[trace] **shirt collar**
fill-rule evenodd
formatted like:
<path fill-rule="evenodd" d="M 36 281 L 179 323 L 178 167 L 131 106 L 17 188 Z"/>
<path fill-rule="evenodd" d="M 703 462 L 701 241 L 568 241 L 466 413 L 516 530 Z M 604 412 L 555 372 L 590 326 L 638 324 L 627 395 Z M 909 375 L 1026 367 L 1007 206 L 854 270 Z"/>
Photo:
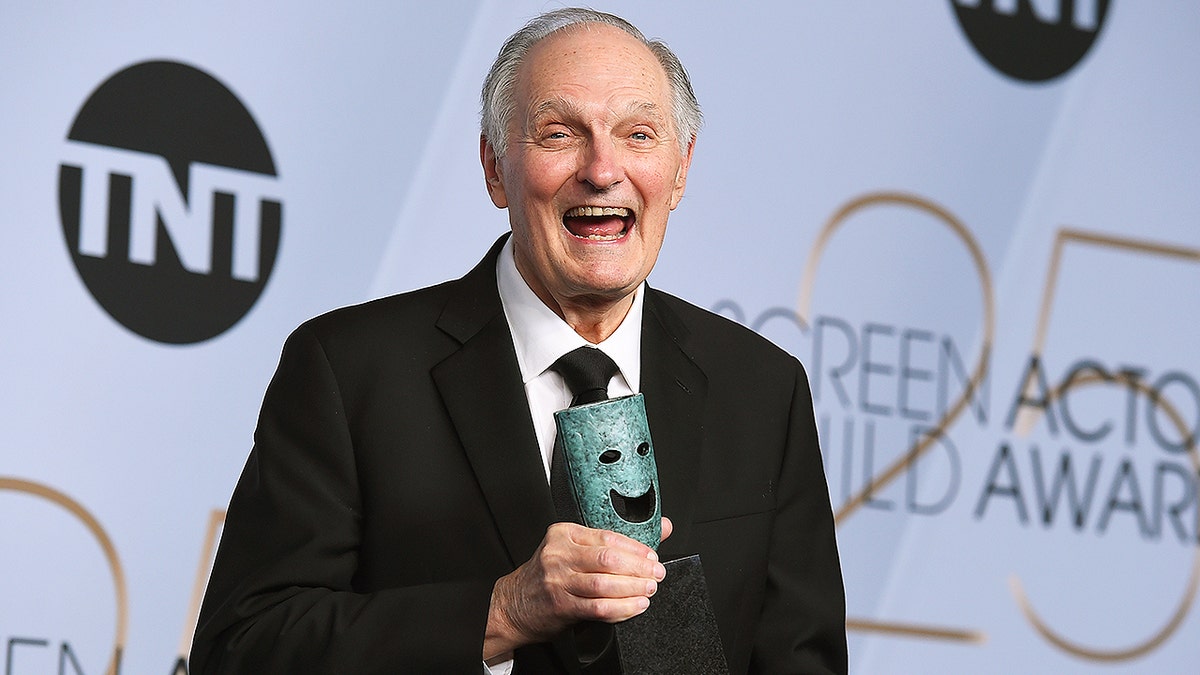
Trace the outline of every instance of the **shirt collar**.
<path fill-rule="evenodd" d="M 523 383 L 527 384 L 542 374 L 562 355 L 578 347 L 590 344 L 538 298 L 517 270 L 513 256 L 511 236 L 501 251 L 497 263 L 497 285 L 505 315 L 511 331 Z M 620 325 L 609 338 L 596 345 L 615 361 L 630 390 L 636 392 L 640 389 L 640 342 L 645 282 L 635 290 L 632 306 Z"/>

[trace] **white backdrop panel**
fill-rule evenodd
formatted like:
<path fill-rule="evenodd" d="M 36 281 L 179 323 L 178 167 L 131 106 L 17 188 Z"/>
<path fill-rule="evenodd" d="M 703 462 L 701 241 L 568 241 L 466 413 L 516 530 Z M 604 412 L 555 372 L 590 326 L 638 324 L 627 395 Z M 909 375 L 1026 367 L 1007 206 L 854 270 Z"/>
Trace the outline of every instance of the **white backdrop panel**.
<path fill-rule="evenodd" d="M 1200 9 L 1191 3 L 1068 2 L 1086 24 L 1089 8 L 1108 7 L 1099 36 L 1083 60 L 1057 79 L 1031 84 L 1001 74 L 980 56 L 959 23 L 956 10 L 982 2 L 608 3 L 603 7 L 666 39 L 688 67 L 706 114 L 688 186 L 651 283 L 752 326 L 797 355 L 810 369 L 839 532 L 851 622 L 851 666 L 854 673 L 1193 672 L 1200 659 L 1200 621 L 1189 604 L 1197 591 L 1197 457 L 1185 447 L 1200 425 L 1195 344 L 1200 343 L 1200 189 L 1200 95 L 1192 66 L 1200 61 Z M 114 640 L 124 647 L 121 672 L 172 672 L 194 619 L 193 586 L 205 570 L 211 515 L 223 509 L 248 450 L 259 402 L 286 334 L 303 319 L 334 307 L 457 277 L 508 227 L 486 196 L 478 163 L 477 88 L 502 39 L 550 3 L 463 0 L 449 3 L 122 3 L 119 7 L 50 2 L 0 8 L 1 200 L 9 246 L 0 247 L 0 316 L 4 316 L 0 437 L 0 639 L 10 673 L 54 672 L 65 657 L 88 673 L 105 672 Z M 253 116 L 273 157 L 283 224 L 278 253 L 261 297 L 231 330 L 186 346 L 159 343 L 125 328 L 94 300 L 66 245 L 58 206 L 67 135 L 83 104 L 110 75 L 149 59 L 181 62 L 214 76 Z M 1046 408 L 1025 427 L 1008 421 L 1035 354 L 1047 383 L 1028 392 Z M 1059 2 L 995 2 L 996 12 L 1055 13 Z M 914 431 L 939 433 L 915 462 L 904 464 Z M 960 414 L 950 414 L 983 357 L 982 377 Z M 1082 362 L 1081 374 L 1110 377 L 1057 389 Z"/>

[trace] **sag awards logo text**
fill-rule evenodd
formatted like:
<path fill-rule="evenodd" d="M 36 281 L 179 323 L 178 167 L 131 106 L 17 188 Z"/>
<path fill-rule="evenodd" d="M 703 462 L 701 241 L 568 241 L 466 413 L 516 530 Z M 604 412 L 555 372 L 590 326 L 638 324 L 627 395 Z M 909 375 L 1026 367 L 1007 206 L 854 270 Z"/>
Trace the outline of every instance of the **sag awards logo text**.
<path fill-rule="evenodd" d="M 1004 349 L 1004 363 L 992 363 L 996 340 L 1025 332 L 1012 324 L 998 331 L 993 284 L 983 251 L 968 227 L 942 206 L 916 195 L 880 192 L 857 197 L 839 209 L 820 230 L 804 266 L 798 305 L 752 312 L 730 299 L 712 308 L 779 342 L 804 362 L 810 381 L 835 520 L 852 547 L 857 534 L 873 554 L 886 550 L 898 519 L 939 519 L 1002 531 L 1013 541 L 1081 543 L 1081 551 L 1108 540 L 1120 543 L 1126 553 L 1172 560 L 1193 559 L 1192 571 L 1180 574 L 1186 584 L 1165 622 L 1153 627 L 1130 619 L 1126 627 L 1134 639 L 1124 644 L 1075 639 L 1065 624 L 1054 625 L 1038 613 L 1045 596 L 1031 597 L 1015 570 L 1009 584 L 1013 602 L 1035 632 L 1055 647 L 1082 659 L 1111 662 L 1137 658 L 1158 648 L 1179 628 L 1200 588 L 1200 379 L 1172 350 L 1155 350 L 1154 333 L 1174 325 L 1169 315 L 1162 326 L 1117 326 L 1140 337 L 1136 350 L 1088 350 L 1090 328 L 1068 320 L 1081 314 L 1120 315 L 1093 292 L 1075 296 L 1063 279 L 1088 272 L 1079 266 L 1102 260 L 1110 270 L 1116 256 L 1146 275 L 1166 274 L 1163 258 L 1200 263 L 1200 250 L 1064 227 L 1056 231 L 1039 303 L 1026 303 L 1033 315 L 1006 314 L 1006 320 L 1032 323 L 1033 344 Z M 986 642 L 986 627 L 959 629 L 850 615 L 849 629 L 976 643 Z M 839 311 L 812 312 L 817 277 L 825 275 L 825 304 L 835 297 Z M 889 261 L 890 248 L 872 243 L 890 236 L 904 237 L 911 255 Z M 920 276 L 935 279 L 924 293 L 905 294 Z M 1155 281 L 1140 286 L 1153 294 Z"/>

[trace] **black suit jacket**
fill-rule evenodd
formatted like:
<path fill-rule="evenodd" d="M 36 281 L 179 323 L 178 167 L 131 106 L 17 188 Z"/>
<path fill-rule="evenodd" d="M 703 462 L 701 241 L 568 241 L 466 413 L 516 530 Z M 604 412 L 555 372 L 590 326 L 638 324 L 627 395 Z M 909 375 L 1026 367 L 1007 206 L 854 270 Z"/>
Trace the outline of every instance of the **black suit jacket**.
<path fill-rule="evenodd" d="M 192 673 L 479 673 L 483 634 L 493 582 L 528 559 L 555 518 L 511 339 L 495 282 L 495 261 L 503 239 L 475 269 L 457 281 L 332 312 L 303 324 L 290 336 L 264 400 L 252 451 L 231 502 L 191 653 Z M 643 318 L 642 385 L 660 476 L 662 511 L 676 527 L 659 552 L 663 559 L 700 553 L 731 673 L 845 672 L 846 666 L 843 589 L 808 384 L 800 363 L 747 329 L 661 292 L 649 290 Z M 517 663 L 521 673 L 577 671 L 568 640 L 518 650 Z"/>

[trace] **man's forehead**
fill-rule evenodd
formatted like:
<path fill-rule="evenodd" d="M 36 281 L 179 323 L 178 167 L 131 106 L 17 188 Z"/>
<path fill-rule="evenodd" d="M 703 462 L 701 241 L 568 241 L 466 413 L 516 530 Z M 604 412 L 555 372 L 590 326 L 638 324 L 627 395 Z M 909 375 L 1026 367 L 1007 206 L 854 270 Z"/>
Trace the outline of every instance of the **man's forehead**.
<path fill-rule="evenodd" d="M 631 73 L 635 71 L 649 83 L 666 77 L 666 73 L 657 57 L 644 42 L 618 28 L 603 24 L 586 23 L 573 25 L 546 36 L 532 46 L 520 69 L 527 76 L 534 70 L 543 69 L 557 74 L 572 66 L 581 67 L 619 53 L 621 61 L 620 67 Z"/>
<path fill-rule="evenodd" d="M 569 27 L 548 36 L 533 46 L 519 71 L 517 89 L 520 107 L 532 118 L 543 114 L 580 112 L 572 92 L 610 87 L 612 91 L 611 109 L 616 113 L 649 116 L 662 116 L 662 108 L 669 105 L 669 84 L 666 72 L 656 55 L 641 41 L 620 29 L 602 24 L 583 24 Z"/>
<path fill-rule="evenodd" d="M 583 116 L 586 112 L 575 99 L 554 95 L 532 103 L 530 111 L 530 117 L 535 120 L 546 116 L 566 114 L 572 116 Z M 667 118 L 662 105 L 653 101 L 635 99 L 618 103 L 608 108 L 622 117 L 645 117 L 657 120 Z"/>

